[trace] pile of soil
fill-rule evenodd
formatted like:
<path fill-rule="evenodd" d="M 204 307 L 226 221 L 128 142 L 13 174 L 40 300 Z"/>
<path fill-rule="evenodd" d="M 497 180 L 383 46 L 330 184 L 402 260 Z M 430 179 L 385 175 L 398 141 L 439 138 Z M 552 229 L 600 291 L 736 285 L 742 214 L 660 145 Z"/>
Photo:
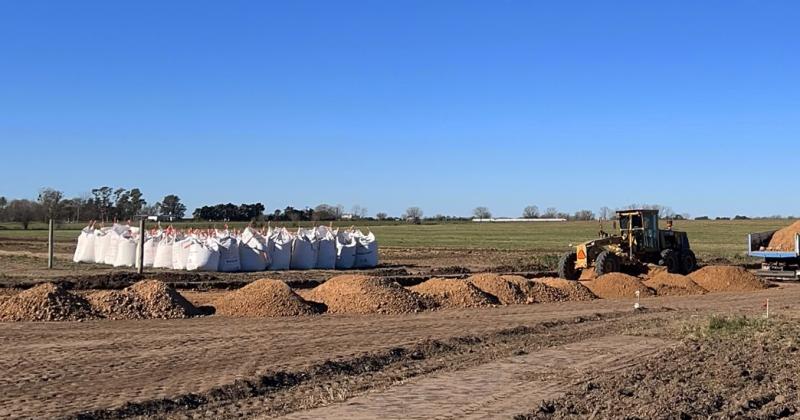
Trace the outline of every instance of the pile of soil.
<path fill-rule="evenodd" d="M 425 300 L 415 293 L 404 288 L 397 283 L 382 278 L 359 275 L 341 275 L 332 278 L 312 290 L 308 295 L 309 300 L 325 304 L 329 313 L 340 313 L 369 314 L 373 313 L 392 314 L 414 313 L 426 309 Z"/>
<path fill-rule="evenodd" d="M 594 267 L 590 267 L 582 270 L 580 275 L 579 280 L 589 280 L 593 279 L 597 277 Z"/>
<path fill-rule="evenodd" d="M 795 237 L 800 231 L 800 219 L 789 226 L 775 232 L 768 245 L 768 249 L 778 251 L 795 251 Z"/>
<path fill-rule="evenodd" d="M 199 315 L 200 311 L 170 286 L 160 280 L 143 280 L 127 288 L 117 291 L 101 291 L 89 294 L 87 298 L 94 308 L 108 318 L 115 319 L 147 319 L 158 318 L 162 319 L 183 318 Z"/>
<path fill-rule="evenodd" d="M 754 291 L 767 288 L 768 284 L 763 280 L 741 267 L 735 266 L 707 266 L 690 274 L 689 277 L 697 284 L 701 287 L 711 292 L 742 291 Z"/>
<path fill-rule="evenodd" d="M 577 281 L 572 281 L 559 278 L 541 278 L 534 281 L 550 287 L 555 288 L 565 293 L 569 301 L 588 301 L 596 299 L 598 297 L 585 286 Z"/>
<path fill-rule="evenodd" d="M 583 283 L 597 296 L 604 299 L 627 298 L 635 298 L 637 289 L 642 297 L 652 296 L 656 293 L 644 284 L 638 278 L 622 273 L 610 273 L 601 276 L 591 281 Z"/>
<path fill-rule="evenodd" d="M 517 285 L 526 296 L 527 303 L 548 303 L 570 301 L 569 293 L 563 289 L 556 288 L 537 281 L 530 280 L 520 276 L 508 275 L 504 275 L 503 278 Z"/>
<path fill-rule="evenodd" d="M 512 281 L 510 281 L 497 274 L 478 274 L 467 278 L 468 281 L 484 292 L 497 297 L 501 304 L 507 305 L 516 304 L 523 304 L 527 302 L 527 295 L 521 290 L 519 286 Z"/>
<path fill-rule="evenodd" d="M 433 278 L 418 285 L 408 288 L 412 291 L 429 298 L 438 306 L 444 308 L 461 308 L 482 307 L 500 304 L 497 298 L 484 292 L 468 281 L 452 279 Z"/>
<path fill-rule="evenodd" d="M 238 317 L 276 317 L 306 315 L 317 314 L 323 312 L 321 305 L 309 303 L 299 296 L 282 280 L 261 279 L 235 291 L 228 293 L 213 303 L 217 314 Z"/>
<path fill-rule="evenodd" d="M 0 305 L 0 321 L 73 321 L 100 318 L 87 300 L 80 296 L 70 293 L 61 286 L 50 283 L 44 283 L 5 299 Z"/>
<path fill-rule="evenodd" d="M 647 286 L 655 290 L 657 295 L 678 296 L 703 294 L 708 292 L 701 287 L 690 278 L 683 275 L 663 272 L 643 282 Z"/>

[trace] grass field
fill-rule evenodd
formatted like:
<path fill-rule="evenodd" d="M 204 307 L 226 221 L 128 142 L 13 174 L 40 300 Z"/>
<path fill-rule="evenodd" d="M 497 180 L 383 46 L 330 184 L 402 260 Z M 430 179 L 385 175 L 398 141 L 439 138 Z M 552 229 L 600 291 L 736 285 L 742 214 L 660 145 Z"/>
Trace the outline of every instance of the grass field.
<path fill-rule="evenodd" d="M 599 225 L 595 222 L 535 223 L 450 223 L 417 225 L 407 224 L 397 224 L 364 226 L 356 224 L 375 233 L 381 245 L 387 247 L 420 248 L 493 249 L 526 250 L 545 253 L 558 253 L 566 249 L 572 243 L 577 243 L 597 236 Z M 715 257 L 733 258 L 743 256 L 746 250 L 746 237 L 748 233 L 778 229 L 792 223 L 786 220 L 765 219 L 761 220 L 726 221 L 676 221 L 674 229 L 688 232 L 692 247 L 698 255 L 706 258 Z M 46 239 L 45 224 L 34 224 L 31 230 L 21 230 L 18 225 L 5 224 L 0 226 L 0 237 Z M 74 241 L 78 234 L 79 225 L 65 225 L 56 232 L 56 241 Z M 611 223 L 605 223 L 606 232 L 611 230 Z M 246 225 L 232 223 L 236 228 Z"/>

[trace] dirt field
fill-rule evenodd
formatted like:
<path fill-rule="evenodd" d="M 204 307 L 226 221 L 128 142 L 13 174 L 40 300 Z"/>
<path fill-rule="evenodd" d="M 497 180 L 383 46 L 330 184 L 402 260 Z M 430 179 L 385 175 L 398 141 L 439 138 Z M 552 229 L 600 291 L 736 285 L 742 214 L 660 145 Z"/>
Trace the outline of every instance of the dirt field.
<path fill-rule="evenodd" d="M 693 417 L 778 417 L 797 413 L 798 398 L 793 377 L 780 369 L 795 369 L 798 330 L 790 326 L 800 318 L 800 284 L 784 284 L 766 289 L 739 267 L 712 267 L 691 276 L 621 276 L 570 282 L 549 278 L 532 282 L 520 276 L 474 275 L 483 272 L 520 273 L 529 278 L 547 277 L 552 267 L 547 255 L 534 250 L 385 247 L 381 249 L 381 267 L 350 273 L 315 289 L 342 272 L 187 273 L 159 269 L 143 276 L 94 264 L 70 263 L 71 244 L 58 245 L 56 270 L 48 270 L 41 239 L 0 239 L 0 315 L 15 319 L 82 319 L 80 322 L 0 322 L 0 418 L 623 418 L 629 414 L 641 418 Z M 178 289 L 182 297 L 160 282 L 144 282 L 152 287 L 131 286 L 145 278 L 157 278 Z M 238 289 L 266 275 L 283 282 L 260 282 L 233 294 L 228 289 Z M 97 311 L 68 312 L 85 298 Z M 767 323 L 760 318 L 768 298 L 773 318 Z M 635 292 L 639 289 L 645 309 L 633 310 Z M 184 319 L 116 319 L 204 315 Z M 233 316 L 211 315 L 216 305 Z M 435 276 L 438 283 L 409 288 Z M 30 287 L 48 280 L 59 286 Z"/>

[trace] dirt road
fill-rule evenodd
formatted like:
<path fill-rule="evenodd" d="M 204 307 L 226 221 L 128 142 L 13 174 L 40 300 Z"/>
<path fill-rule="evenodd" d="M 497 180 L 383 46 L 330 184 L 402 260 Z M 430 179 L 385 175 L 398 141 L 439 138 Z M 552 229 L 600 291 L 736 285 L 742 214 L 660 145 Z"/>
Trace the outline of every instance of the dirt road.
<path fill-rule="evenodd" d="M 98 321 L 78 323 L 26 323 L 0 324 L 0 392 L 0 416 L 9 418 L 65 416 L 88 412 L 94 416 L 158 413 L 175 417 L 286 414 L 335 403 L 371 390 L 369 404 L 380 404 L 381 390 L 416 377 L 407 386 L 436 387 L 437 381 L 457 382 L 480 375 L 481 369 L 504 371 L 538 352 L 563 352 L 590 338 L 596 343 L 613 342 L 638 329 L 656 327 L 661 320 L 686 318 L 703 313 L 758 312 L 767 297 L 774 312 L 799 307 L 800 285 L 787 285 L 754 293 L 652 298 L 642 302 L 656 312 L 634 313 L 631 301 L 607 300 L 432 312 L 398 316 L 333 316 L 281 319 L 230 319 L 215 317 L 184 320 Z M 504 414 L 508 391 L 521 382 L 499 380 L 491 384 L 496 400 L 487 408 Z M 558 371 L 566 362 L 547 369 Z M 614 369 L 613 361 L 601 365 Z M 425 414 L 424 405 L 416 413 Z M 530 382 L 542 380 L 534 375 Z"/>

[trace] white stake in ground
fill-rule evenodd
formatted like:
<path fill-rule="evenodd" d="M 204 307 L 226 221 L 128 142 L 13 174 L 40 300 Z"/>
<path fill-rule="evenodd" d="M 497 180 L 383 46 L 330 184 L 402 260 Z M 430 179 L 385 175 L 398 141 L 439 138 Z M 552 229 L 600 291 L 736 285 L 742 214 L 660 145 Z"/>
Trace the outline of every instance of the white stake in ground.
<path fill-rule="evenodd" d="M 638 289 L 635 293 L 636 299 L 636 301 L 634 305 L 634 309 L 640 309 L 641 305 L 640 304 L 640 292 Z"/>

